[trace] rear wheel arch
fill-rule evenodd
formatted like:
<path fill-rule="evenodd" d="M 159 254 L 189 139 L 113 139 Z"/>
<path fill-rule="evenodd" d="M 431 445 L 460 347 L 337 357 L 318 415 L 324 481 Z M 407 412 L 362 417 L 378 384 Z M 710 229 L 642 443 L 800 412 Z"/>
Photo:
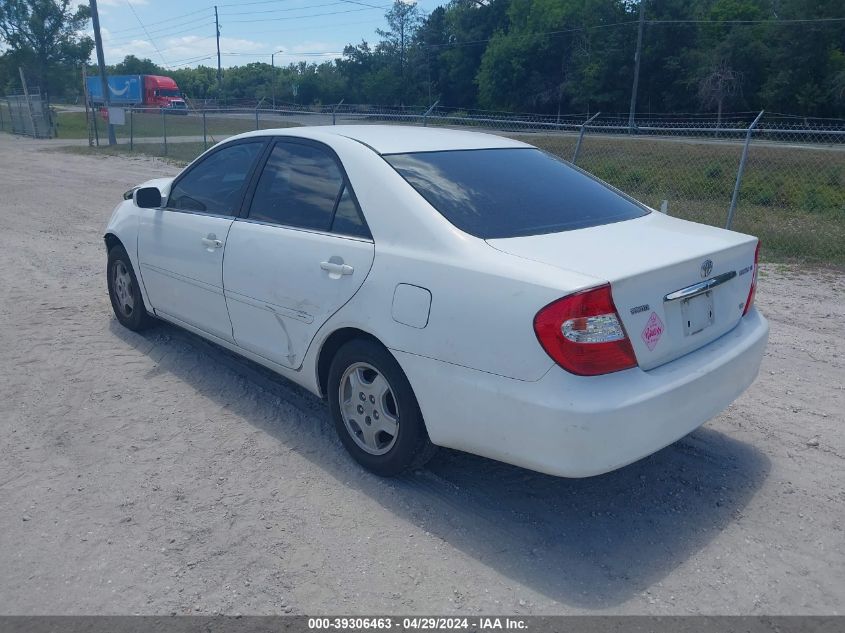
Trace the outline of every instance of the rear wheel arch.
<path fill-rule="evenodd" d="M 327 395 L 327 389 L 329 372 L 333 359 L 340 348 L 347 343 L 356 339 L 361 339 L 370 341 L 386 349 L 386 346 L 374 336 L 363 330 L 352 327 L 345 327 L 334 331 L 323 342 L 318 355 L 317 364 L 317 376 L 320 393 L 324 399 Z"/>

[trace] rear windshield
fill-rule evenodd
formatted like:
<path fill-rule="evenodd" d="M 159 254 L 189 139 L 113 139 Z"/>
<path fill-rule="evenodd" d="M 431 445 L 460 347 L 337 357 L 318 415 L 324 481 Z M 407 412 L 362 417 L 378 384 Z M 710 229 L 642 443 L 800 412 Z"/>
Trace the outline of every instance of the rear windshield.
<path fill-rule="evenodd" d="M 571 165 L 537 149 L 517 148 L 426 152 L 384 155 L 385 159 L 436 209 L 449 221 L 463 231 L 482 239 L 503 238 L 557 232 L 596 226 L 640 217 L 648 213 L 646 209 Z"/>

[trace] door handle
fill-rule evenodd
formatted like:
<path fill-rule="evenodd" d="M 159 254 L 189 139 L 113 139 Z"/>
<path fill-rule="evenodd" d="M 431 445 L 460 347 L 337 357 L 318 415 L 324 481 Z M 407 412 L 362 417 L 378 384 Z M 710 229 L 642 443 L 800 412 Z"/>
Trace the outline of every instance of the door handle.
<path fill-rule="evenodd" d="M 213 234 L 209 234 L 208 236 L 201 239 L 202 244 L 208 248 L 209 250 L 217 248 L 222 248 L 223 244 L 222 240 L 216 239 L 216 236 Z"/>
<path fill-rule="evenodd" d="M 321 269 L 330 273 L 330 276 L 336 276 L 335 278 L 345 275 L 350 275 L 354 272 L 354 268 L 347 264 L 339 263 L 328 261 L 324 261 L 320 263 Z"/>

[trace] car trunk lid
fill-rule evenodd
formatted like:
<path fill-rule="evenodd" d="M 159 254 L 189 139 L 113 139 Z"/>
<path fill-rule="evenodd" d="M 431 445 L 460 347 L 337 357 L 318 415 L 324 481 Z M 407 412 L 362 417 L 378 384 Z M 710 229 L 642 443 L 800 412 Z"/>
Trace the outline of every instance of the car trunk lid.
<path fill-rule="evenodd" d="M 531 236 L 486 240 L 491 246 L 506 253 L 596 277 L 611 284 L 612 296 L 641 368 L 647 370 L 668 362 L 704 346 L 734 328 L 742 317 L 753 276 L 756 238 L 738 233 L 681 220 L 654 212 L 641 218 L 579 230 Z"/>

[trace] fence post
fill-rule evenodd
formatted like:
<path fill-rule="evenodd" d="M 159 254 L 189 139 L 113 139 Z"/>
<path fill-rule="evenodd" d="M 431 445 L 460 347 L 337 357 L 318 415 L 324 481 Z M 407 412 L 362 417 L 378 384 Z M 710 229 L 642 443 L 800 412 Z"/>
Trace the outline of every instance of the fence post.
<path fill-rule="evenodd" d="M 99 147 L 99 139 L 98 122 L 97 118 L 99 113 L 94 109 L 93 102 L 91 108 L 93 124 L 94 131 L 94 135 L 96 146 Z"/>
<path fill-rule="evenodd" d="M 259 111 L 258 107 L 256 107 L 255 112 L 255 129 L 258 130 L 259 128 Z"/>
<path fill-rule="evenodd" d="M 439 103 L 439 99 L 433 103 L 427 110 L 423 115 L 423 126 L 427 128 L 427 121 L 428 117 L 432 111 L 436 108 Z"/>
<path fill-rule="evenodd" d="M 336 125 L 336 112 L 338 108 L 342 105 L 345 99 L 342 98 L 333 108 L 332 113 L 332 125 Z"/>
<path fill-rule="evenodd" d="M 2 103 L 0 103 L 0 130 L 5 130 L 5 128 L 3 116 L 3 110 Z"/>
<path fill-rule="evenodd" d="M 207 150 L 207 129 L 206 112 L 204 109 L 202 113 L 203 129 L 203 138 L 204 150 Z"/>
<path fill-rule="evenodd" d="M 165 109 L 161 108 L 162 125 L 163 139 L 163 155 L 167 157 L 168 151 L 167 141 L 166 118 L 166 114 Z"/>
<path fill-rule="evenodd" d="M 574 152 L 572 160 L 572 164 L 576 164 L 587 125 L 593 121 L 597 117 L 602 113 L 598 112 L 583 123 L 580 129 L 579 135 Z"/>
<path fill-rule="evenodd" d="M 35 121 L 34 112 L 32 106 L 24 72 L 23 67 L 19 67 L 20 78 L 22 83 L 24 96 L 28 107 L 29 115 L 32 128 L 32 137 L 37 138 L 36 126 Z"/>
<path fill-rule="evenodd" d="M 130 122 L 129 120 L 130 142 L 130 153 L 134 148 L 134 107 L 130 106 L 129 110 Z"/>
<path fill-rule="evenodd" d="M 740 191 L 745 167 L 749 148 L 753 132 L 765 111 L 761 111 L 748 128 L 739 165 L 734 189 L 727 217 L 726 225 L 726 229 L 730 229 L 733 221 Z"/>

